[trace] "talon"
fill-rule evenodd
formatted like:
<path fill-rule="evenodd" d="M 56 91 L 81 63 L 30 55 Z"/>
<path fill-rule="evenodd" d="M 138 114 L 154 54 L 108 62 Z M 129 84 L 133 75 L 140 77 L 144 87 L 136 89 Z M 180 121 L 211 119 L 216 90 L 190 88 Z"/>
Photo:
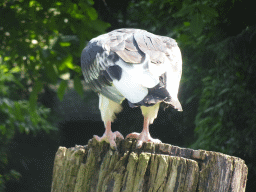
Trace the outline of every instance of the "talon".
<path fill-rule="evenodd" d="M 101 138 L 99 136 L 95 135 L 92 136 L 99 142 L 101 142 Z"/>
<path fill-rule="evenodd" d="M 99 142 L 106 141 L 108 143 L 109 143 L 111 148 L 115 150 L 117 149 L 116 142 L 115 142 L 117 137 L 123 139 L 124 139 L 123 135 L 119 132 L 118 131 L 112 132 L 113 131 L 108 131 L 104 133 L 102 137 L 100 137 L 96 135 L 92 136 Z"/>
<path fill-rule="evenodd" d="M 113 133 L 117 136 L 115 137 L 118 137 L 122 139 L 124 139 L 123 135 L 121 133 L 117 131 L 116 131 Z"/>
<path fill-rule="evenodd" d="M 138 140 L 136 146 L 137 148 L 141 148 L 143 143 L 141 140 Z"/>
<path fill-rule="evenodd" d="M 144 142 L 149 142 L 158 143 L 156 144 L 163 143 L 158 139 L 153 139 L 148 132 L 144 131 L 143 130 L 140 134 L 135 132 L 132 133 L 127 135 L 126 138 L 126 139 L 129 138 L 133 138 L 137 139 L 137 143 L 136 146 L 137 148 L 141 148 Z"/>
<path fill-rule="evenodd" d="M 128 138 L 132 138 L 139 139 L 140 134 L 135 132 L 129 134 L 126 136 L 126 140 Z"/>
<path fill-rule="evenodd" d="M 117 147 L 115 141 L 111 141 L 110 143 L 110 147 L 114 150 L 117 150 Z"/>

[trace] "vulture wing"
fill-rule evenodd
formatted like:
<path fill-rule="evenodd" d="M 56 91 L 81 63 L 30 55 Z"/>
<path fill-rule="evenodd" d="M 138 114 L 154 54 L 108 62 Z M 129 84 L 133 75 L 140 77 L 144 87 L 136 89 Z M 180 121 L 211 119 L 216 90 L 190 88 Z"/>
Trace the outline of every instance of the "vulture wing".
<path fill-rule="evenodd" d="M 182 68 L 182 63 L 180 50 L 175 40 L 168 37 L 158 36 L 141 29 L 119 29 L 97 37 L 91 40 L 85 48 L 82 53 L 81 59 L 82 69 L 85 80 L 93 90 L 101 94 L 118 103 L 120 103 L 126 98 L 128 99 L 130 106 L 135 106 L 144 105 L 149 106 L 161 101 L 171 105 L 178 110 L 182 110 L 182 109 L 177 97 Z"/>

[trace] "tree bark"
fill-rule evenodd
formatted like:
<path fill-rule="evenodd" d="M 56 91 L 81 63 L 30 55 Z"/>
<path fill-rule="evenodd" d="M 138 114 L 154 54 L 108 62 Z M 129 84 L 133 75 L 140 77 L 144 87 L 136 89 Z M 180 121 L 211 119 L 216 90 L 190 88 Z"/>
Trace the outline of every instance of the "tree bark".
<path fill-rule="evenodd" d="M 109 149 L 109 144 L 104 142 L 100 143 L 92 138 L 86 146 L 76 146 L 71 148 L 59 147 L 55 157 L 53 172 L 52 192 L 121 192 L 162 192 L 182 192 L 186 191 L 211 192 L 241 192 L 245 191 L 248 169 L 245 163 L 242 159 L 216 152 L 183 148 L 166 144 L 160 144 L 144 143 L 141 149 L 136 148 L 136 140 L 117 140 L 117 151 Z"/>

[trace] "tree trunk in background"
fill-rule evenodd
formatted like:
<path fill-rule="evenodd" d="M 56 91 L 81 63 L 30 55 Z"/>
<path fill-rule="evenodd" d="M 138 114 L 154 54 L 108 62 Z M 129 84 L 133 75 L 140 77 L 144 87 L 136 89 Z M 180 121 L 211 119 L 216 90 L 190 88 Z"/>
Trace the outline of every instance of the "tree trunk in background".
<path fill-rule="evenodd" d="M 166 144 L 160 144 L 144 143 L 141 149 L 136 149 L 136 140 L 117 140 L 118 149 L 116 151 L 109 149 L 109 144 L 104 143 L 98 143 L 95 139 L 91 139 L 87 146 L 76 146 L 72 148 L 59 147 L 55 157 L 53 173 L 52 192 L 111 192 L 140 192 L 152 192 L 156 191 L 173 192 L 193 191 L 208 192 L 241 192 L 245 191 L 248 169 L 243 160 L 239 158 L 215 152 L 182 148 Z"/>

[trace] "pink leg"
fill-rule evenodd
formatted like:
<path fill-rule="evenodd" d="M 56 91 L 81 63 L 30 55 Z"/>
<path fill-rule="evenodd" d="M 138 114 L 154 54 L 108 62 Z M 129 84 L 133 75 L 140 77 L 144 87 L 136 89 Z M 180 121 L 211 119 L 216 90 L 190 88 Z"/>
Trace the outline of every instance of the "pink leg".
<path fill-rule="evenodd" d="M 115 141 L 117 137 L 122 138 L 120 139 L 124 139 L 124 138 L 121 133 L 117 131 L 113 132 L 111 130 L 111 121 L 107 121 L 105 129 L 105 132 L 102 137 L 100 137 L 96 135 L 94 135 L 94 138 L 99 142 L 105 141 L 111 145 L 109 146 L 113 149 L 116 149 L 116 143 Z"/>
<path fill-rule="evenodd" d="M 160 143 L 162 142 L 158 139 L 154 139 L 150 136 L 149 129 L 149 122 L 148 118 L 145 118 L 144 116 L 144 121 L 143 128 L 142 132 L 140 134 L 135 132 L 132 133 L 126 136 L 126 138 L 136 138 L 138 140 L 137 143 L 137 147 L 140 148 L 142 147 L 143 142 L 151 142 L 156 143 Z"/>

